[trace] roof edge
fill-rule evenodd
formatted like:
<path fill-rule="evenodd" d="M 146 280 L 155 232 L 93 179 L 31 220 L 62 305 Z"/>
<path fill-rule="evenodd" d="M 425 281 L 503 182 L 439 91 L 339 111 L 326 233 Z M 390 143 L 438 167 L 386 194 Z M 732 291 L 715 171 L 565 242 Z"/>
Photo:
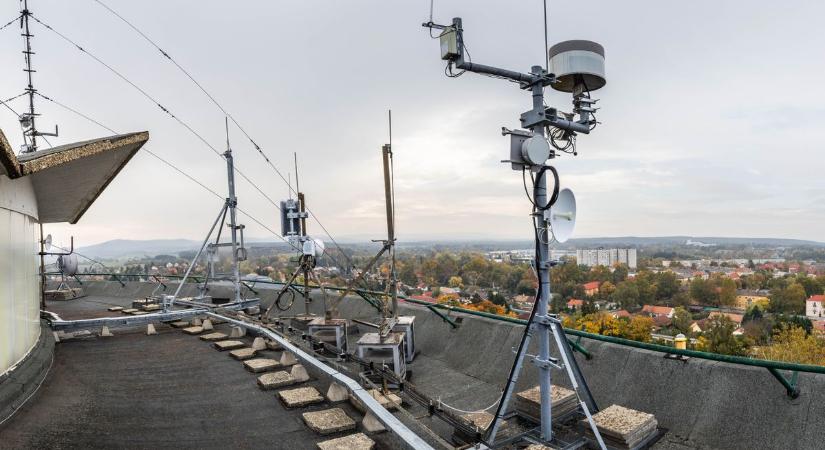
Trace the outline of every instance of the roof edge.
<path fill-rule="evenodd" d="M 85 143 L 67 145 L 66 149 L 44 155 L 30 154 L 20 164 L 20 171 L 22 176 L 33 174 L 62 164 L 98 154 L 122 146 L 139 143 L 132 155 L 127 158 L 124 164 L 149 140 L 149 131 L 142 131 L 92 140 Z M 122 164 L 113 175 L 112 179 L 123 168 Z"/>

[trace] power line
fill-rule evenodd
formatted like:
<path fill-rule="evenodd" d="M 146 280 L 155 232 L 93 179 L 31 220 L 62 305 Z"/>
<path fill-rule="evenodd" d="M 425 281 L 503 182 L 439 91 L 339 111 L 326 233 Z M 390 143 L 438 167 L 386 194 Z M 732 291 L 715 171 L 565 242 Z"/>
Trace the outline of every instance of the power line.
<path fill-rule="evenodd" d="M 0 31 L 1 31 L 9 26 L 14 23 L 18 21 L 22 16 L 22 14 L 16 17 L 1 27 L 0 26 Z"/>
<path fill-rule="evenodd" d="M 141 93 L 146 98 L 175 120 L 197 138 L 218 156 L 223 159 L 223 154 L 219 151 L 200 134 L 186 122 L 181 119 L 142 88 L 113 67 L 74 41 L 33 15 L 30 15 L 33 19 L 75 47 L 81 52 L 86 54 Z M 245 180 L 271 204 L 280 210 L 279 205 L 245 174 L 240 169 L 236 167 L 234 171 Z"/>
<path fill-rule="evenodd" d="M 213 195 L 220 200 L 225 200 L 223 196 L 172 163 L 145 147 L 141 149 L 164 164 L 196 184 Z M 75 109 L 48 96 L 38 93 L 39 96 L 85 119 L 114 134 L 118 134 L 118 132 L 99 121 Z M 273 230 L 255 217 L 240 208 L 235 208 L 248 218 L 286 243 L 296 249 L 295 245 Z"/>
<path fill-rule="evenodd" d="M 195 79 L 193 75 L 135 25 L 102 1 L 100 0 L 93 0 L 124 23 L 139 35 L 147 42 L 157 50 L 168 60 L 180 70 L 191 82 L 196 85 L 224 115 L 229 118 L 238 129 L 247 139 L 270 167 L 282 180 L 287 185 L 289 190 L 297 195 L 297 191 L 292 188 L 291 184 L 283 174 L 274 164 L 263 150 L 245 129 L 202 84 Z M 315 213 L 310 208 L 306 208 L 307 211 L 322 229 L 326 235 L 333 243 L 342 255 L 347 259 L 351 266 L 354 265 L 352 261 L 322 223 Z M 263 192 L 259 190 L 263 196 L 267 196 Z M 271 203 L 275 204 L 270 198 Z M 242 177 L 246 178 L 242 173 Z"/>

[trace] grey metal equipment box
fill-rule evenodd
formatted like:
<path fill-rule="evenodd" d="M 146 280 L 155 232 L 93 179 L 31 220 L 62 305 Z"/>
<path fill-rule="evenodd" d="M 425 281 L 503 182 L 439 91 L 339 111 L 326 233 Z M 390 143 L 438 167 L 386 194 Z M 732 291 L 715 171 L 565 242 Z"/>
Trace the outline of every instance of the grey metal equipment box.
<path fill-rule="evenodd" d="M 523 143 L 528 139 L 533 136 L 532 132 L 521 130 L 513 130 L 510 132 L 511 144 L 510 157 L 509 161 L 513 170 L 522 170 L 527 164 L 524 160 L 522 152 Z"/>
<path fill-rule="evenodd" d="M 357 353 L 359 358 L 378 364 L 382 364 L 391 365 L 393 371 L 398 378 L 402 380 L 406 377 L 405 345 L 404 336 L 402 333 L 391 332 L 387 337 L 382 339 L 378 333 L 368 333 L 362 336 L 357 343 Z"/>
<path fill-rule="evenodd" d="M 453 60 L 459 57 L 457 39 L 457 34 L 454 28 L 448 27 L 439 36 L 440 41 L 441 55 L 441 60 Z"/>
<path fill-rule="evenodd" d="M 411 363 L 415 357 L 415 335 L 414 328 L 415 316 L 398 316 L 398 321 L 392 329 L 393 332 L 399 332 L 404 334 L 405 346 L 405 357 L 407 363 Z"/>

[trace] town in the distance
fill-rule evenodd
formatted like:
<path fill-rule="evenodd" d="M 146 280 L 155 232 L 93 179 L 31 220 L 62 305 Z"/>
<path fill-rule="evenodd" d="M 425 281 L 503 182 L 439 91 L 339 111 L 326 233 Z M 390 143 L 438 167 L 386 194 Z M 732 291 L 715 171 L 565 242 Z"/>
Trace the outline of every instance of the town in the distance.
<path fill-rule="evenodd" d="M 669 238 L 599 238 L 574 240 L 553 250 L 555 265 L 552 270 L 552 310 L 561 315 L 567 328 L 638 341 L 672 345 L 682 339 L 688 349 L 808 364 L 825 365 L 825 243 L 782 239 L 700 238 L 675 237 Z M 397 257 L 399 292 L 410 301 L 440 303 L 491 314 L 526 318 L 533 306 L 537 279 L 531 263 L 534 257 L 528 243 L 480 241 L 455 243 L 437 242 L 399 243 Z M 123 279 L 144 279 L 146 274 L 170 277 L 182 276 L 195 252 L 187 241 L 140 241 L 142 245 L 128 245 L 129 241 L 113 241 L 79 250 L 100 262 L 85 267 L 86 272 L 117 273 Z M 292 252 L 281 245 L 258 242 L 250 245 L 249 259 L 241 264 L 246 285 L 269 289 L 268 283 L 285 281 L 294 265 Z M 316 269 L 322 284 L 342 286 L 360 274 L 354 267 L 364 267 L 376 250 L 367 244 L 344 244 L 341 250 L 328 251 Z M 375 291 L 385 291 L 388 267 L 385 263 L 363 276 Z M 205 275 L 206 266 L 195 266 L 193 276 Z M 142 255 L 131 252 L 131 248 L 141 248 Z M 147 247 L 157 254 L 146 254 Z M 221 260 L 228 266 L 228 256 Z"/>

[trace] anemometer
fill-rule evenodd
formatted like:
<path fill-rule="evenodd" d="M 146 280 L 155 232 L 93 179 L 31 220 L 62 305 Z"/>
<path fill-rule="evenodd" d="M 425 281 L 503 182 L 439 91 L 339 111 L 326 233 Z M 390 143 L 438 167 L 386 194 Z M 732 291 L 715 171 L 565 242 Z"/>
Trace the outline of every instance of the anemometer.
<path fill-rule="evenodd" d="M 595 117 L 597 100 L 590 93 L 606 85 L 604 49 L 599 43 L 583 40 L 568 40 L 546 49 L 546 67 L 532 66 L 528 74 L 473 62 L 466 50 L 461 18 L 453 18 L 451 25 L 438 25 L 431 20 L 422 26 L 440 31 L 439 40 L 442 60 L 446 61 L 445 74 L 453 78 L 471 72 L 514 82 L 523 90 L 531 93 L 533 107 L 520 115 L 520 129 L 510 130 L 502 127 L 502 134 L 510 137 L 510 155 L 501 162 L 510 163 L 511 169 L 522 172 L 526 192 L 528 172 L 533 184 L 532 198 L 528 193 L 534 222 L 536 255 L 535 263 L 538 285 L 535 302 L 494 419 L 484 435 L 484 442 L 495 448 L 497 433 L 507 413 L 507 408 L 522 367 L 533 330 L 539 341 L 539 355 L 530 358 L 539 369 L 541 424 L 538 436 L 545 443 L 553 442 L 551 406 L 551 369 L 565 369 L 578 396 L 582 409 L 601 448 L 606 448 L 591 415 L 598 410 L 570 349 L 558 316 L 547 312 L 550 293 L 550 268 L 558 262 L 550 260 L 549 242 L 541 237 L 552 234 L 556 242 L 563 243 L 569 239 L 575 226 L 576 208 L 575 197 L 570 189 L 560 189 L 558 172 L 548 162 L 564 153 L 576 155 L 576 136 L 590 133 L 598 124 Z M 572 110 L 566 113 L 544 103 L 544 90 L 546 86 L 572 95 Z M 555 339 L 562 361 L 550 356 L 550 336 Z M 547 172 L 553 175 L 555 185 L 548 199 Z"/>

